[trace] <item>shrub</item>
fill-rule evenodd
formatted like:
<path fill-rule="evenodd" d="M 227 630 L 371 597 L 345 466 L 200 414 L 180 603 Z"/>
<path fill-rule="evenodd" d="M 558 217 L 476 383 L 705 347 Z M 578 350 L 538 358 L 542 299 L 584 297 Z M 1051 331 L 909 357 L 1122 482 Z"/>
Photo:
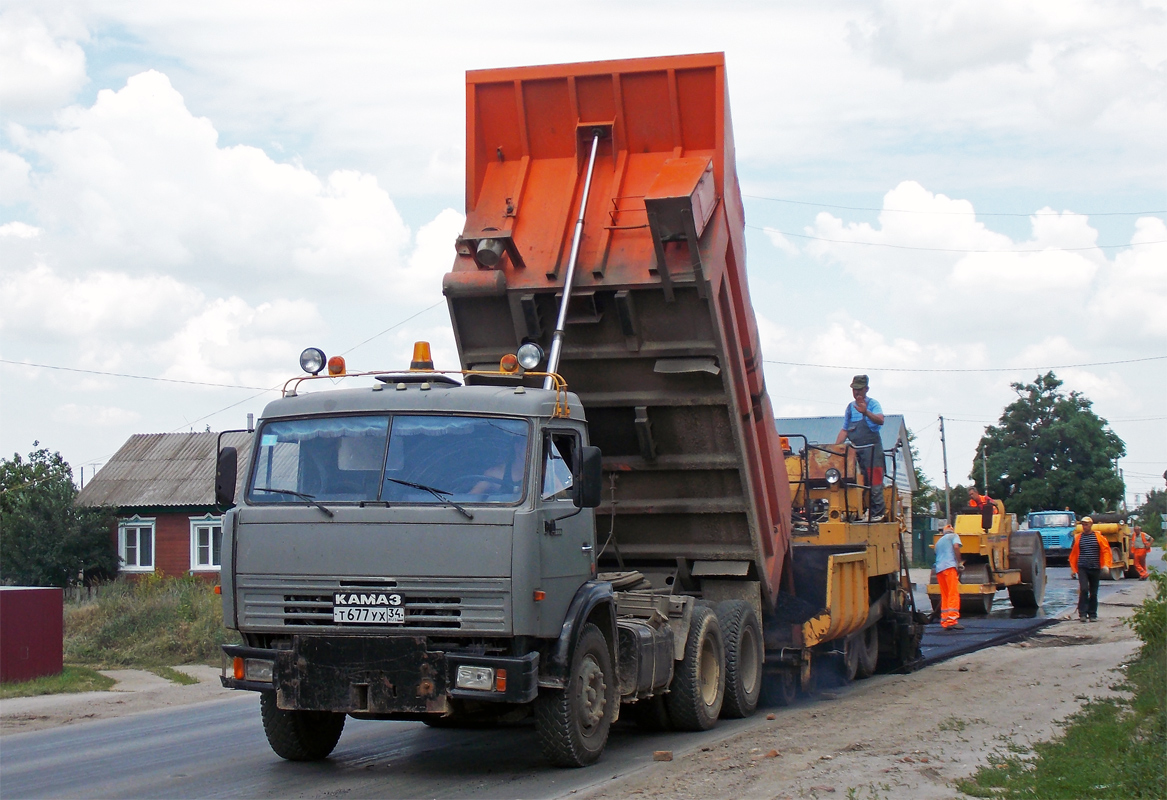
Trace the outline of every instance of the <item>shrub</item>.
<path fill-rule="evenodd" d="M 151 667 L 190 663 L 219 664 L 221 657 L 220 645 L 238 638 L 223 627 L 221 600 L 207 583 L 193 577 L 164 577 L 152 575 L 136 582 L 118 581 L 102 587 L 96 602 L 67 607 L 65 617 L 65 659 L 71 662 L 104 666 Z"/>

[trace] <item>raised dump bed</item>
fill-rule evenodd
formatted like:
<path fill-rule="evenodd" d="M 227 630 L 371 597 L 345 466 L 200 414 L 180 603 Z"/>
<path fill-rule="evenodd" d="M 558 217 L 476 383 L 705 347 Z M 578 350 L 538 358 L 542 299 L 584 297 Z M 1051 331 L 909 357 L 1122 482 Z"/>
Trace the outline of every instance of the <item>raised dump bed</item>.
<path fill-rule="evenodd" d="M 723 54 L 698 55 L 468 72 L 467 77 L 467 219 L 454 268 L 443 280 L 463 369 L 495 364 L 526 341 L 550 350 L 593 144 L 597 143 L 558 370 L 585 406 L 592 442 L 602 449 L 606 494 L 596 516 L 602 567 L 637 568 L 657 585 L 677 581 L 708 596 L 737 596 L 772 609 L 785 579 L 788 588 L 789 490 L 762 370 L 762 357 L 744 270 L 743 210 L 736 174 Z"/>

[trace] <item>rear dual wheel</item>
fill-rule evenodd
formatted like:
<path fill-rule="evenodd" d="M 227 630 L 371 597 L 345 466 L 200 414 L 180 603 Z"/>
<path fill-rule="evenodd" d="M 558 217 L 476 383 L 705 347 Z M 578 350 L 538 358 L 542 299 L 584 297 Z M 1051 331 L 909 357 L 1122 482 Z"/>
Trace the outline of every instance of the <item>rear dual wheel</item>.
<path fill-rule="evenodd" d="M 764 654 L 761 627 L 754 607 L 744 600 L 730 600 L 718 604 L 715 610 L 724 641 L 725 687 L 721 716 L 727 718 L 743 718 L 751 716 L 757 708 L 761 694 Z"/>
<path fill-rule="evenodd" d="M 693 611 L 683 659 L 676 665 L 672 682 L 665 701 L 671 723 L 677 730 L 692 731 L 708 730 L 715 725 L 723 706 L 725 691 L 724 645 L 721 627 L 713 610 L 706 606 L 696 606 Z"/>

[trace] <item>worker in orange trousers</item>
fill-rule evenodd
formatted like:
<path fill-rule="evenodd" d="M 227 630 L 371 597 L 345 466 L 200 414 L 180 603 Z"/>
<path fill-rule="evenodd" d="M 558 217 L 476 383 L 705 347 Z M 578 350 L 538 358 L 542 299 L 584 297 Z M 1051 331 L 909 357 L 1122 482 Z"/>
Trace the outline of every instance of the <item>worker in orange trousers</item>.
<path fill-rule="evenodd" d="M 960 613 L 959 577 L 964 568 L 961 553 L 961 540 L 950 524 L 946 524 L 935 546 L 935 567 L 937 580 L 941 591 L 940 609 L 941 613 L 941 627 L 945 630 L 962 630 L 963 626 L 959 623 Z"/>
<path fill-rule="evenodd" d="M 1140 580 L 1148 580 L 1149 574 L 1146 563 L 1153 541 L 1142 529 L 1140 525 L 1135 524 L 1131 544 L 1131 551 L 1135 568 Z"/>

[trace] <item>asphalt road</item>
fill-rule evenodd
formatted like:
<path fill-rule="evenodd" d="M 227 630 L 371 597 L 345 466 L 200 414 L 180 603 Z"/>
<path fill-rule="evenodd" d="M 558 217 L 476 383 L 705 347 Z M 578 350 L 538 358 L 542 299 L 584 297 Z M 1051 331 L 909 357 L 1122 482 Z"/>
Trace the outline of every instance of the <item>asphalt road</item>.
<path fill-rule="evenodd" d="M 655 750 L 689 751 L 715 742 L 764 721 L 764 711 L 751 720 L 721 722 L 713 731 L 699 734 L 648 734 L 622 722 L 615 728 L 601 763 L 585 769 L 559 771 L 543 764 L 531 725 L 479 730 L 435 730 L 418 723 L 348 721 L 338 747 L 327 762 L 300 764 L 283 761 L 270 751 L 260 724 L 257 694 L 243 693 L 230 699 L 4 737 L 0 742 L 0 798 L 79 797 L 123 798 L 304 797 L 558 797 L 630 773 L 650 763 Z M 1050 570 L 1050 591 L 1044 617 L 1067 612 L 1077 594 L 1065 568 Z M 1009 619 L 1007 598 L 995 608 L 992 620 Z M 1105 593 L 1121 588 L 1122 584 L 1103 583 Z"/>

